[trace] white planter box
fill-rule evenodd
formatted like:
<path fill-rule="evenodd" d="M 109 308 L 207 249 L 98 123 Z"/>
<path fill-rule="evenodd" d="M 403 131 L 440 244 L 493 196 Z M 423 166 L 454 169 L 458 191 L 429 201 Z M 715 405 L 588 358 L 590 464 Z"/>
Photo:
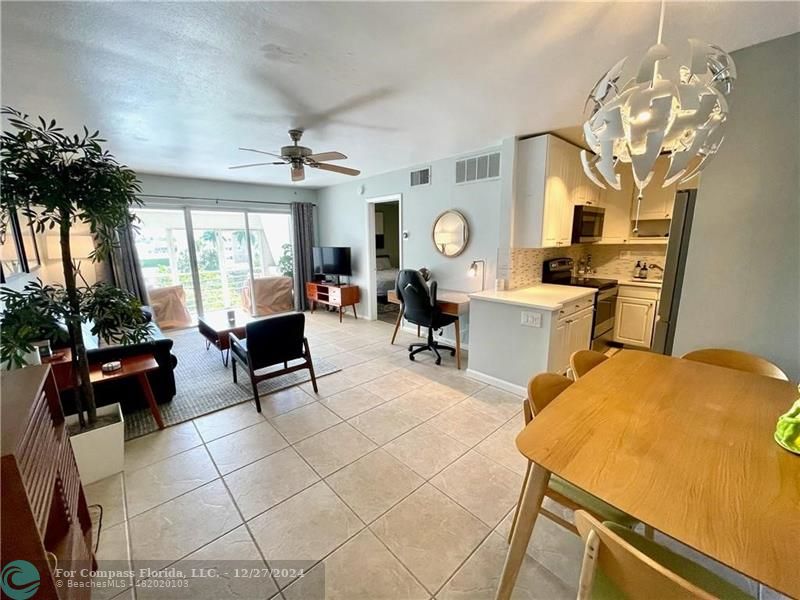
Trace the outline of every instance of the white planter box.
<path fill-rule="evenodd" d="M 97 416 L 116 415 L 119 422 L 70 436 L 70 440 L 75 457 L 82 484 L 86 485 L 123 471 L 124 463 L 124 421 L 120 404 L 114 404 L 97 408 Z M 68 426 L 78 422 L 78 415 L 72 415 L 65 418 Z"/>

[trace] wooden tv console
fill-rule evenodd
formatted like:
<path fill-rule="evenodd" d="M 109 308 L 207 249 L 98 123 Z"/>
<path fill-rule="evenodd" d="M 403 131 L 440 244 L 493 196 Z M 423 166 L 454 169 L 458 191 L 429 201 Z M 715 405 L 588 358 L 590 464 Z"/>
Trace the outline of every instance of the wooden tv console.
<path fill-rule="evenodd" d="M 329 283 L 317 282 L 306 282 L 306 293 L 311 305 L 312 314 L 317 304 L 332 306 L 338 308 L 340 323 L 342 321 L 343 307 L 352 306 L 354 316 L 357 320 L 356 305 L 360 300 L 360 290 L 358 286 L 352 285 L 338 285 Z"/>

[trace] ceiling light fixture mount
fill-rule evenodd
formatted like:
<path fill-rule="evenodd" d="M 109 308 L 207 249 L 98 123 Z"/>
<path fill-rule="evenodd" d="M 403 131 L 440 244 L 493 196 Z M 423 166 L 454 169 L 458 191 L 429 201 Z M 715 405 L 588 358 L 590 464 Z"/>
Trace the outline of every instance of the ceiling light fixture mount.
<path fill-rule="evenodd" d="M 617 190 L 621 190 L 621 179 L 615 168 L 619 162 L 630 163 L 640 199 L 644 188 L 652 182 L 655 163 L 659 155 L 670 155 L 670 164 L 661 186 L 666 187 L 676 182 L 684 182 L 695 176 L 718 150 L 723 140 L 723 130 L 728 114 L 726 96 L 730 94 L 736 75 L 735 64 L 728 54 L 717 46 L 695 39 L 689 39 L 691 54 L 689 65 L 682 65 L 668 78 L 659 64 L 671 55 L 669 48 L 661 43 L 666 3 L 662 0 L 660 13 L 657 43 L 650 47 L 640 63 L 637 75 L 620 88 L 618 83 L 627 59 L 623 58 L 607 72 L 594 87 L 587 100 L 592 107 L 584 128 L 584 138 L 594 154 L 582 150 L 581 159 L 585 173 L 594 183 L 603 188 L 607 185 Z"/>

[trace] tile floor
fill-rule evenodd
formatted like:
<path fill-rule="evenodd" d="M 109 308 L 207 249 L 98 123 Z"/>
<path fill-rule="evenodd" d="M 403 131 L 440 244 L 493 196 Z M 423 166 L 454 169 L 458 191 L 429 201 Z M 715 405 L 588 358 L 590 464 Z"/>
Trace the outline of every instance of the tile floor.
<path fill-rule="evenodd" d="M 397 345 L 390 345 L 391 325 L 348 318 L 341 326 L 333 314 L 308 315 L 307 330 L 313 356 L 325 356 L 343 369 L 318 381 L 319 395 L 307 384 L 262 397 L 262 415 L 249 402 L 128 442 L 124 473 L 86 487 L 88 501 L 104 506 L 103 526 L 98 555 L 101 568 L 215 566 L 228 575 L 193 580 L 191 592 L 148 587 L 149 579 L 125 580 L 120 586 L 95 595 L 101 598 L 283 598 L 287 600 L 323 599 L 493 599 L 506 552 L 510 513 L 517 499 L 525 466 L 512 441 L 522 426 L 521 399 L 466 377 L 448 356 L 439 368 L 426 356 L 410 363 L 403 349 L 413 336 L 401 332 Z M 539 518 L 515 592 L 515 598 L 575 598 L 582 548 L 578 538 Z M 279 572 L 267 577 L 232 577 L 229 566 L 262 569 L 268 565 Z M 296 568 L 306 569 L 303 578 L 292 577 Z"/>

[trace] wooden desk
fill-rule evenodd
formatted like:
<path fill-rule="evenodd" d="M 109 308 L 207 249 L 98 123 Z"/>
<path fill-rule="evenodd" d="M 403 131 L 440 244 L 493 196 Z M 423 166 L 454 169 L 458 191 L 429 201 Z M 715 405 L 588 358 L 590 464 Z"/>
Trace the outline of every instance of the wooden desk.
<path fill-rule="evenodd" d="M 437 290 L 437 305 L 444 314 L 459 316 L 468 312 L 470 299 L 468 293 L 446 290 Z M 387 293 L 387 301 L 401 306 L 395 325 L 390 344 L 394 344 L 404 315 L 404 310 L 395 290 L 389 290 Z M 455 323 L 456 338 L 457 368 L 461 369 L 460 352 L 460 320 Z M 418 324 L 417 329 L 417 334 L 420 335 L 420 328 Z"/>
<path fill-rule="evenodd" d="M 720 367 L 639 351 L 625 350 L 596 367 L 561 394 L 517 436 L 517 447 L 534 465 L 523 495 L 518 525 L 510 547 L 496 598 L 509 599 L 551 472 L 660 531 L 762 583 L 792 597 L 800 597 L 800 576 L 793 562 L 800 537 L 800 458 L 781 448 L 772 438 L 777 420 L 798 395 L 792 383 Z"/>
<path fill-rule="evenodd" d="M 99 363 L 89 365 L 90 371 L 90 383 L 95 384 L 127 377 L 136 377 L 150 409 L 151 413 L 159 428 L 164 429 L 165 425 L 147 376 L 148 372 L 158 369 L 159 365 L 150 353 L 121 358 L 122 368 L 109 373 L 104 373 Z M 73 388 L 72 365 L 72 356 L 70 347 L 56 352 L 53 357 L 44 360 L 43 363 L 51 365 L 54 373 L 57 386 L 60 391 Z"/>

